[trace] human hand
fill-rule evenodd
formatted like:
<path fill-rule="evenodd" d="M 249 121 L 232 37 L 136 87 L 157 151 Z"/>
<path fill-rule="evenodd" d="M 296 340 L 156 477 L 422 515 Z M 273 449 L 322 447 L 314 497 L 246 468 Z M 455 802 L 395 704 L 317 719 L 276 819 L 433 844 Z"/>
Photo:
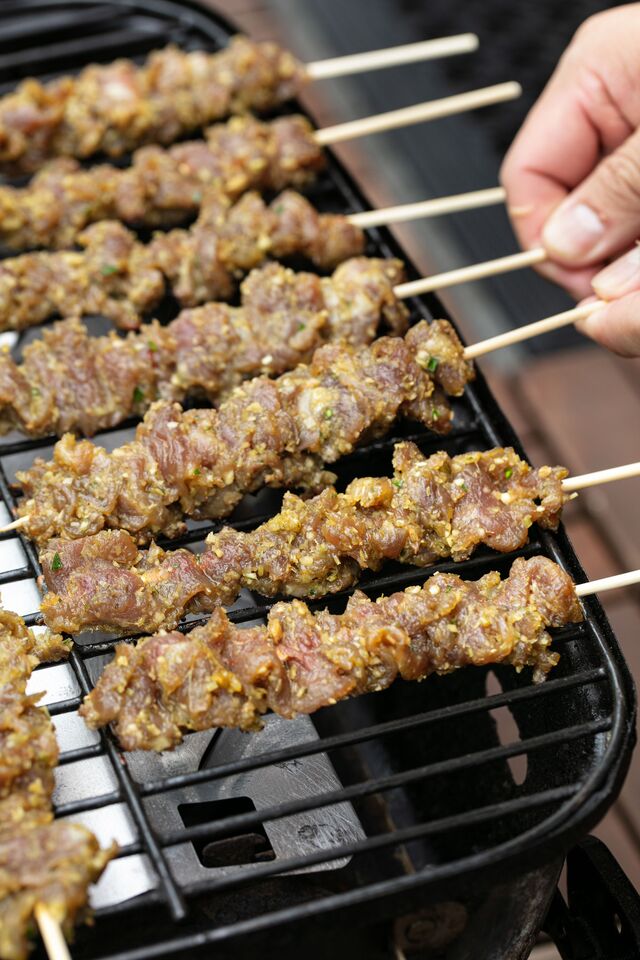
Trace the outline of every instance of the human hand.
<path fill-rule="evenodd" d="M 618 352 L 628 355 L 640 355 L 640 291 L 640 249 L 633 243 L 640 235 L 640 70 L 637 54 L 640 44 L 640 2 L 593 16 L 579 29 L 546 88 L 529 115 L 505 159 L 501 173 L 514 228 L 524 248 L 543 245 L 551 258 L 539 269 L 579 299 L 594 293 L 606 300 L 618 299 L 581 323 L 583 331 Z M 609 259 L 622 257 L 607 267 Z"/>

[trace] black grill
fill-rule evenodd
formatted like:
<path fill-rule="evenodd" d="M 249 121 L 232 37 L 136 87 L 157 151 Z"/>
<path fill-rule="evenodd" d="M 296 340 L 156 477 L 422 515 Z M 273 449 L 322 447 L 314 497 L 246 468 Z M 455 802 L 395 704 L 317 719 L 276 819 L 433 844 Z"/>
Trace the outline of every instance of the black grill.
<path fill-rule="evenodd" d="M 220 753 L 226 733 L 214 734 L 191 768 L 140 776 L 139 757 L 122 755 L 109 731 L 61 753 L 61 771 L 89 760 L 102 762 L 109 788 L 58 803 L 57 816 L 128 813 L 132 839 L 121 849 L 120 860 L 142 855 L 152 874 L 152 888 L 131 899 L 96 909 L 96 927 L 77 932 L 76 957 L 146 958 L 202 952 L 232 953 L 240 941 L 292 947 L 304 923 L 321 927 L 326 916 L 339 917 L 348 943 L 346 916 L 364 921 L 406 912 L 413 905 L 454 895 L 472 904 L 476 889 L 509 872 L 516 874 L 561 855 L 596 822 L 615 797 L 625 774 L 633 741 L 634 694 L 624 662 L 597 600 L 587 600 L 587 621 L 556 636 L 562 662 L 541 687 L 505 668 L 468 670 L 421 685 L 398 682 L 390 690 L 325 709 L 313 718 L 315 736 L 287 746 L 277 744 L 253 755 Z M 80 68 L 88 59 L 108 60 L 122 54 L 139 57 L 169 41 L 216 50 L 227 41 L 231 28 L 200 8 L 155 0 L 106 2 L 5 2 L 0 10 L 0 92 L 38 65 L 42 77 Z M 387 439 L 361 449 L 336 465 L 341 487 L 356 475 L 387 474 L 394 441 L 410 437 L 427 453 L 443 446 L 451 453 L 519 443 L 480 376 L 455 406 L 455 428 L 444 443 L 421 428 L 404 426 Z M 293 774 L 305 758 L 329 757 L 336 774 L 330 789 L 282 798 L 256 809 L 244 798 L 186 803 L 192 811 L 172 826 L 159 827 L 158 810 L 198 788 L 202 792 L 256 771 L 288 770 Z M 76 688 L 49 708 L 55 718 L 71 718 L 114 644 L 107 636 L 89 634 L 79 638 L 69 661 Z M 342 168 L 332 159 L 328 171 L 308 193 L 322 210 L 366 210 L 367 202 Z M 14 433 L 0 444 L 0 492 L 9 511 L 15 504 L 10 488 L 16 471 L 40 455 L 48 457 L 54 440 L 24 441 Z M 556 536 L 534 529 L 522 556 L 544 553 L 563 565 L 578 581 L 585 577 L 562 529 Z M 310 816 L 303 853 L 273 858 L 272 831 L 284 817 Z M 24 563 L 0 574 L 5 605 L 40 574 L 36 551 L 21 537 Z M 361 586 L 372 596 L 424 581 L 425 572 L 389 564 L 380 575 L 364 576 Z M 271 490 L 246 500 L 230 521 L 240 529 L 254 526 L 277 511 L 282 496 Z M 439 566 L 473 579 L 494 568 L 507 572 L 512 559 L 484 550 L 465 563 Z M 341 803 L 357 827 L 349 836 L 323 835 L 323 814 Z M 262 618 L 271 604 L 245 591 L 230 615 L 236 623 Z M 178 849 L 195 850 L 206 874 L 184 878 L 171 855 Z M 405 258 L 388 231 L 371 231 L 368 253 Z M 434 296 L 410 301 L 413 320 L 446 315 Z M 198 546 L 214 525 L 191 522 L 187 536 L 173 544 Z M 120 443 L 131 435 L 132 424 L 98 438 L 109 447 Z M 510 713 L 513 733 L 501 742 L 498 711 Z M 339 611 L 346 594 L 322 602 Z M 28 623 L 38 623 L 38 613 L 24 609 Z M 291 873 L 325 865 L 315 872 Z"/>

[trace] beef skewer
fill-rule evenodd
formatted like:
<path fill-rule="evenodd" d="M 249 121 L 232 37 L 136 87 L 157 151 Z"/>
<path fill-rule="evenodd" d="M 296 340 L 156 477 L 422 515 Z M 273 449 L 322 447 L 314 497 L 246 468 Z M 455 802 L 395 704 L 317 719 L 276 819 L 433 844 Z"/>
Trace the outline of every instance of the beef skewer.
<path fill-rule="evenodd" d="M 494 188 L 346 216 L 318 213 L 307 199 L 292 191 L 283 192 L 268 204 L 253 190 L 234 203 L 215 192 L 204 198 L 197 221 L 189 228 L 157 233 L 150 244 L 140 244 L 134 234 L 117 221 L 102 221 L 87 228 L 76 238 L 82 249 L 24 254 L 0 261 L 0 330 L 21 330 L 60 315 L 69 317 L 100 313 L 122 329 L 135 329 L 161 299 L 167 286 L 182 306 L 194 306 L 216 299 L 226 299 L 233 293 L 240 277 L 269 258 L 278 259 L 300 253 L 322 271 L 334 269 L 340 262 L 364 252 L 365 240 L 363 228 L 481 207 L 504 201 L 503 188 Z"/>
<path fill-rule="evenodd" d="M 70 317 L 95 313 L 102 314 L 123 329 L 137 329 L 143 317 L 158 305 L 168 287 L 182 306 L 196 306 L 209 300 L 230 298 L 236 287 L 238 278 L 270 257 L 281 258 L 297 253 L 306 256 L 319 270 L 331 270 L 342 261 L 363 252 L 366 236 L 344 216 L 318 213 L 304 197 L 289 190 L 267 205 L 255 191 L 246 194 L 234 204 L 213 192 L 209 201 L 203 202 L 199 218 L 192 227 L 157 234 L 149 245 L 144 245 L 122 224 L 112 221 L 97 222 L 79 235 L 82 250 L 30 253 L 0 262 L 0 330 L 29 328 L 59 314 Z"/>
<path fill-rule="evenodd" d="M 54 539 L 39 556 L 47 588 L 41 609 L 49 629 L 72 634 L 90 628 L 142 633 L 175 628 L 186 613 L 211 612 L 217 606 L 234 602 L 243 586 L 267 596 L 320 597 L 355 585 L 362 570 L 378 570 L 386 559 L 424 567 L 444 558 L 466 559 L 480 543 L 507 553 L 525 545 L 532 522 L 554 529 L 567 496 L 561 485 L 568 472 L 562 467 L 533 469 L 510 448 L 450 456 L 443 451 L 426 458 L 412 442 L 395 445 L 393 476 L 355 479 L 342 494 L 330 487 L 308 501 L 287 493 L 280 513 L 246 533 L 227 527 L 208 536 L 203 553 L 197 555 L 185 549 L 166 551 L 155 545 L 140 553 L 132 535 L 116 529 L 75 541 Z"/>
<path fill-rule="evenodd" d="M 93 338 L 79 319 L 62 320 L 25 348 L 22 363 L 18 366 L 8 352 L 0 356 L 0 433 L 16 428 L 27 434 L 37 436 L 74 430 L 88 435 L 116 425 L 132 415 L 142 415 L 157 398 L 182 402 L 188 397 L 217 401 L 242 381 L 258 375 L 276 376 L 311 358 L 314 350 L 324 343 L 341 341 L 355 346 L 371 343 L 384 325 L 397 335 L 407 328 L 407 310 L 394 296 L 394 286 L 404 277 L 400 261 L 357 258 L 342 264 L 330 279 L 307 273 L 296 273 L 275 263 L 253 271 L 242 284 L 242 307 L 213 303 L 183 312 L 166 327 L 154 322 L 123 339 L 115 335 Z"/>
<path fill-rule="evenodd" d="M 534 470 L 509 447 L 451 456 L 442 451 L 425 458 L 413 443 L 403 441 L 394 448 L 394 476 L 355 479 L 342 494 L 330 487 L 306 502 L 287 492 L 281 512 L 253 530 L 244 533 L 228 527 L 208 535 L 202 554 L 183 549 L 168 552 L 153 544 L 148 551 L 139 551 L 134 539 L 125 531 L 105 531 L 77 541 L 54 540 L 41 552 L 40 560 L 47 589 L 40 608 L 50 630 L 73 634 L 90 628 L 139 634 L 175 628 L 185 614 L 210 612 L 220 605 L 233 603 L 243 587 L 267 596 L 320 597 L 354 586 L 364 570 L 378 571 L 388 559 L 424 568 L 442 559 L 465 560 L 482 544 L 506 554 L 526 544 L 532 523 L 555 530 L 564 503 L 584 487 L 640 475 L 640 462 L 568 479 L 566 468 L 545 466 Z"/>
<path fill-rule="evenodd" d="M 302 601 L 280 602 L 269 611 L 266 626 L 238 628 L 219 607 L 207 623 L 188 634 L 164 633 L 141 640 L 137 646 L 118 644 L 114 657 L 79 710 L 88 725 L 97 728 L 112 722 L 123 749 L 165 750 L 180 742 L 185 731 L 227 727 L 256 730 L 268 709 L 286 718 L 309 713 L 345 698 L 387 688 L 399 676 L 406 680 L 421 680 L 434 673 L 445 674 L 464 666 L 506 662 L 519 670 L 531 665 L 535 682 L 541 680 L 560 658 L 548 649 L 552 641 L 547 629 L 583 620 L 573 581 L 558 565 L 543 557 L 515 560 L 506 579 L 493 571 L 474 583 L 452 574 L 436 573 L 423 584 L 373 601 L 358 591 L 350 598 L 344 614 L 312 613 Z"/>
<path fill-rule="evenodd" d="M 49 158 L 63 156 L 86 158 L 99 152 L 116 158 L 146 143 L 169 144 L 185 134 L 233 113 L 270 110 L 290 99 L 308 80 L 333 77 L 476 50 L 478 37 L 468 34 L 302 65 L 294 56 L 271 42 L 258 43 L 240 35 L 232 39 L 227 48 L 213 54 L 202 51 L 186 52 L 171 45 L 150 55 L 141 67 L 126 58 L 104 65 L 91 64 L 77 76 L 64 76 L 43 85 L 32 77 L 22 82 L 16 90 L 0 99 L 0 171 L 5 172 L 34 172 Z"/>
<path fill-rule="evenodd" d="M 147 146 L 135 151 L 128 169 L 104 164 L 85 169 L 75 160 L 64 157 L 50 162 L 24 187 L 0 186 L 0 242 L 14 250 L 42 247 L 71 247 L 82 230 L 92 223 L 113 218 L 129 224 L 150 226 L 173 225 L 198 212 L 205 195 L 213 191 L 225 198 L 234 199 L 250 189 L 275 190 L 307 184 L 324 166 L 325 159 L 322 147 L 331 143 L 474 109 L 520 96 L 520 86 L 507 83 L 316 131 L 303 116 L 290 115 L 265 123 L 250 117 L 233 117 L 229 122 L 208 128 L 205 139 L 179 143 L 169 148 Z"/>
<path fill-rule="evenodd" d="M 116 854 L 115 846 L 101 850 L 93 834 L 81 825 L 53 819 L 51 800 L 54 784 L 53 772 L 58 760 L 58 749 L 53 726 L 46 709 L 38 706 L 39 696 L 26 695 L 26 684 L 35 665 L 40 661 L 56 661 L 68 656 L 68 645 L 55 635 L 35 636 L 15 614 L 0 611 L 0 955 L 7 960 L 25 960 L 30 950 L 29 931 L 34 921 L 60 925 L 69 937 L 74 925 L 86 916 L 88 886 L 97 880 L 108 861 Z"/>
<path fill-rule="evenodd" d="M 398 262 L 360 259 L 345 263 L 329 282 L 307 274 L 295 274 L 275 265 L 251 274 L 242 286 L 243 310 L 213 302 L 198 310 L 184 312 L 166 328 L 154 323 L 124 342 L 112 336 L 92 339 L 78 318 L 59 323 L 25 349 L 20 367 L 6 350 L 0 357 L 0 433 L 16 428 L 35 436 L 74 430 L 89 436 L 100 429 L 113 427 L 134 413 L 141 414 L 159 397 L 181 401 L 190 393 L 213 401 L 240 381 L 262 373 L 278 374 L 309 358 L 313 350 L 324 341 L 342 339 L 353 344 L 370 343 L 382 319 L 396 332 L 401 332 L 406 312 L 397 301 L 432 283 L 432 277 L 398 284 L 402 278 Z M 350 238 L 336 218 L 331 218 L 325 229 L 325 250 L 348 252 Z M 285 202 L 300 214 L 306 201 L 292 194 Z M 171 256 L 172 264 L 180 263 L 180 256 Z"/>
<path fill-rule="evenodd" d="M 435 433 L 447 433 L 453 416 L 444 395 L 460 396 L 473 372 L 468 361 L 487 352 L 572 323 L 601 306 L 597 300 L 464 348 L 447 322 L 421 323 L 409 331 L 401 347 L 386 337 L 356 355 L 343 353 L 337 344 L 319 348 L 310 364 L 269 383 L 259 379 L 237 390 L 222 408 L 219 421 L 210 410 L 183 412 L 179 406 L 156 403 L 138 429 L 137 440 L 110 455 L 86 441 L 78 445 L 69 433 L 55 446 L 52 465 L 40 460 L 16 477 L 25 494 L 17 509 L 18 517 L 0 531 L 22 529 L 41 545 L 56 536 L 74 539 L 114 526 L 131 531 L 142 544 L 164 525 L 168 537 L 184 529 L 177 518 L 177 501 L 182 512 L 202 519 L 228 515 L 244 494 L 264 485 L 294 487 L 298 485 L 310 492 L 330 483 L 332 475 L 322 471 L 319 461 L 333 462 L 364 437 L 379 436 L 398 414 L 428 425 Z M 385 354 L 389 362 L 393 352 L 398 362 L 390 363 L 394 392 L 382 391 L 385 364 L 380 362 Z M 339 391 L 350 417 L 334 419 Z M 416 281 L 394 287 L 395 296 L 409 288 L 414 294 Z M 401 386 L 400 368 L 407 361 L 411 369 Z M 217 473 L 212 477 L 210 456 L 218 453 Z M 141 492 L 139 473 L 151 471 Z M 302 417 L 299 431 L 292 413 L 294 407 Z M 162 455 L 162 437 L 174 441 Z M 403 398 L 401 392 L 412 382 L 414 388 Z M 328 377 L 329 390 L 317 377 Z M 204 465 L 206 482 L 199 480 Z M 407 357 L 407 345 L 416 357 Z"/>
<path fill-rule="evenodd" d="M 331 342 L 317 349 L 309 365 L 301 365 L 273 380 L 262 376 L 244 383 L 217 409 L 183 410 L 178 404 L 160 400 L 152 406 L 137 429 L 135 439 L 110 453 L 86 440 L 78 442 L 70 433 L 57 443 L 50 464 L 38 458 L 30 469 L 16 475 L 25 495 L 18 508 L 22 528 L 40 545 L 57 536 L 78 538 L 112 526 L 131 531 L 141 543 L 160 532 L 173 537 L 184 529 L 183 516 L 207 518 L 228 515 L 245 494 L 264 486 L 320 489 L 334 479 L 324 468 L 353 449 L 359 442 L 383 435 L 397 416 L 407 416 L 441 435 L 450 429 L 452 413 L 444 394 L 460 395 L 473 375 L 472 366 L 463 360 L 463 348 L 447 321 L 421 322 L 402 337 L 384 337 L 365 347 Z"/>

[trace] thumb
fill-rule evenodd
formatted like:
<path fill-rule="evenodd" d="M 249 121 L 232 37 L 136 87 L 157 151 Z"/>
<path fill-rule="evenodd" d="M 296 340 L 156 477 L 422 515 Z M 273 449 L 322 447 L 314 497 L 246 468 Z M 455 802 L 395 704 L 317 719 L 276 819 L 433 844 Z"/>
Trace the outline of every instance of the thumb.
<path fill-rule="evenodd" d="M 542 236 L 544 245 L 553 259 L 577 267 L 599 262 L 629 247 L 640 233 L 640 130 L 636 130 L 616 151 L 602 160 L 592 173 L 559 205 L 544 226 Z"/>

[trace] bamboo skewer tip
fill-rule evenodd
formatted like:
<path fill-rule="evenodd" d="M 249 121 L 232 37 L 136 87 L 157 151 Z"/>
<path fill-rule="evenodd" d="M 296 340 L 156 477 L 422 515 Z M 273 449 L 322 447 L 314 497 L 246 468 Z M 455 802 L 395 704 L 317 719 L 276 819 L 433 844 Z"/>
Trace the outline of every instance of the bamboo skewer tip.
<path fill-rule="evenodd" d="M 6 533 L 15 530 L 19 529 L 24 526 L 28 523 L 30 518 L 29 515 L 26 515 L 15 519 L 9 523 L 4 526 L 0 527 L 0 534 Z"/>
<path fill-rule="evenodd" d="M 48 956 L 50 960 L 72 960 L 61 926 L 45 904 L 37 903 L 34 909 L 35 916 Z"/>

